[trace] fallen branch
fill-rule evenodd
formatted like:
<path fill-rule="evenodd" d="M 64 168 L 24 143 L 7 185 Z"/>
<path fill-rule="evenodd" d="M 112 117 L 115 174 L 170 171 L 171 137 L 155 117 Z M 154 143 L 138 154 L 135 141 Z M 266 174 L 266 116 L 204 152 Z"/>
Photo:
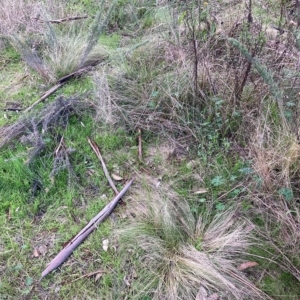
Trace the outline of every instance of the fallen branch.
<path fill-rule="evenodd" d="M 68 243 L 65 248 L 62 249 L 57 255 L 49 264 L 46 268 L 42 273 L 41 278 L 42 279 L 65 262 L 72 253 L 88 236 L 92 232 L 96 229 L 98 224 L 106 219 L 112 212 L 121 198 L 123 197 L 133 182 L 134 178 L 127 183 L 119 194 L 96 216 Z"/>
<path fill-rule="evenodd" d="M 38 18 L 40 17 L 32 18 L 38 21 L 45 22 L 45 23 L 47 22 L 51 23 L 58 24 L 68 21 L 79 20 L 88 18 L 88 16 L 76 16 L 72 17 L 68 17 L 60 19 L 52 20 L 45 20 Z"/>
<path fill-rule="evenodd" d="M 141 130 L 142 129 L 138 128 L 138 155 L 139 161 L 142 161 L 142 141 L 141 134 Z"/>
<path fill-rule="evenodd" d="M 94 271 L 83 275 L 73 280 L 72 283 L 86 277 L 92 277 L 90 276 L 101 274 L 101 275 L 106 273 L 106 271 L 100 270 L 96 270 L 98 271 Z"/>
<path fill-rule="evenodd" d="M 104 161 L 100 152 L 99 148 L 95 142 L 90 140 L 90 138 L 88 138 L 88 141 L 91 147 L 97 156 L 100 161 L 101 162 L 104 173 L 110 185 L 114 191 L 117 196 L 119 193 L 114 183 L 111 178 L 107 169 Z"/>
<path fill-rule="evenodd" d="M 61 78 L 57 80 L 57 83 L 64 83 L 68 81 L 73 78 L 82 76 L 84 74 L 92 70 L 92 68 L 91 67 L 98 64 L 99 62 L 99 60 L 96 60 L 91 62 L 91 65 L 81 68 Z"/>
<path fill-rule="evenodd" d="M 30 106 L 26 109 L 24 111 L 25 113 L 29 111 L 34 107 L 43 101 L 52 94 L 63 85 L 65 84 L 63 83 L 57 83 L 56 85 L 51 88 L 46 92 L 43 94 L 41 98 L 40 98 Z"/>
<path fill-rule="evenodd" d="M 3 111 L 13 111 L 17 112 L 22 111 L 22 108 L 4 108 Z"/>
<path fill-rule="evenodd" d="M 73 78 L 81 76 L 87 72 L 91 70 L 91 66 L 87 66 L 69 74 L 57 80 L 56 85 L 51 88 L 46 92 L 44 93 L 40 99 L 39 99 L 26 109 L 24 111 L 25 113 L 29 111 L 38 104 L 42 102 L 43 101 L 57 90 L 62 86 L 68 81 Z M 94 64 L 97 62 L 93 62 Z"/>
<path fill-rule="evenodd" d="M 62 136 L 58 146 L 55 151 L 54 154 L 55 152 L 55 156 L 58 156 L 60 149 L 63 145 L 64 141 L 64 136 Z"/>

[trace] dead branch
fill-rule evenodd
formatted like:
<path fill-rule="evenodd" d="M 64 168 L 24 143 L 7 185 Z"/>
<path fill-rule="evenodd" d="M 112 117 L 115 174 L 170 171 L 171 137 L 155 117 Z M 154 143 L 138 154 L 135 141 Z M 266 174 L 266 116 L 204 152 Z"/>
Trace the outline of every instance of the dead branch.
<path fill-rule="evenodd" d="M 25 113 L 29 111 L 34 107 L 43 101 L 57 90 L 65 83 L 59 83 L 57 84 L 51 88 L 46 92 L 43 94 L 41 98 L 40 98 L 30 106 L 26 109 L 24 111 Z"/>
<path fill-rule="evenodd" d="M 4 108 L 3 111 L 13 111 L 17 112 L 22 111 L 22 108 L 17 108 L 7 107 L 9 108 Z"/>
<path fill-rule="evenodd" d="M 139 161 L 142 161 L 142 141 L 141 134 L 141 130 L 142 129 L 138 128 L 138 155 Z"/>
<path fill-rule="evenodd" d="M 90 65 L 83 68 L 81 68 L 61 78 L 57 80 L 57 83 L 64 83 L 68 81 L 73 78 L 79 77 L 91 70 L 91 66 L 97 65 L 99 62 L 97 59 L 96 61 L 92 61 L 94 62 Z"/>
<path fill-rule="evenodd" d="M 58 24 L 69 21 L 79 20 L 88 18 L 88 16 L 86 15 L 84 16 L 78 16 L 68 17 L 60 19 L 52 20 L 45 20 L 41 19 L 38 17 L 32 18 L 38 21 L 47 23 L 47 22 L 49 23 Z"/>
<path fill-rule="evenodd" d="M 63 146 L 64 140 L 64 136 L 62 136 L 58 146 L 55 151 L 55 156 L 58 156 L 60 148 Z"/>
<path fill-rule="evenodd" d="M 101 162 L 104 173 L 110 185 L 114 191 L 117 196 L 119 193 L 114 183 L 111 178 L 107 169 L 104 161 L 100 152 L 99 148 L 95 142 L 90 140 L 90 138 L 88 138 L 88 141 L 91 147 L 97 156 L 100 161 Z"/>
<path fill-rule="evenodd" d="M 43 101 L 57 90 L 62 86 L 68 81 L 73 78 L 82 76 L 82 75 L 91 70 L 91 66 L 87 66 L 69 74 L 57 80 L 56 85 L 51 88 L 46 92 L 44 93 L 40 99 L 39 99 L 26 109 L 24 111 L 25 113 L 29 111 L 38 104 L 42 102 Z M 97 65 L 98 61 L 97 61 L 93 63 L 95 64 L 96 63 Z"/>
<path fill-rule="evenodd" d="M 65 248 L 62 249 L 57 255 L 49 264 L 46 268 L 42 273 L 41 278 L 42 279 L 66 261 L 66 260 L 79 245 L 87 238 L 90 233 L 96 229 L 98 225 L 108 217 L 112 212 L 121 198 L 123 197 L 133 182 L 134 178 L 127 183 L 119 194 L 96 216 L 68 243 Z"/>

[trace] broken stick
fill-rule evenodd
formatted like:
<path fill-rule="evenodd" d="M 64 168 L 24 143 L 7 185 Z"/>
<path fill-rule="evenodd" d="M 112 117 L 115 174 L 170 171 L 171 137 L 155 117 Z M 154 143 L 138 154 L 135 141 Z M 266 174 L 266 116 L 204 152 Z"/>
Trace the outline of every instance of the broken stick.
<path fill-rule="evenodd" d="M 88 236 L 92 232 L 96 229 L 100 222 L 104 221 L 112 212 L 121 198 L 123 197 L 135 179 L 133 177 L 124 187 L 120 193 L 96 216 L 70 241 L 57 255 L 49 264 L 46 268 L 42 273 L 41 278 L 42 279 L 65 262 L 72 253 Z"/>
<path fill-rule="evenodd" d="M 79 69 L 78 70 L 67 75 L 57 80 L 56 85 L 51 88 L 46 92 L 44 93 L 40 99 L 39 99 L 26 109 L 24 111 L 25 113 L 29 111 L 38 104 L 42 102 L 43 101 L 57 90 L 67 82 L 71 79 L 74 78 L 79 77 L 88 72 L 91 70 L 91 66 L 86 66 L 86 67 Z M 95 61 L 94 60 L 93 65 L 99 63 L 99 61 Z"/>
<path fill-rule="evenodd" d="M 99 148 L 95 142 L 90 140 L 90 138 L 88 138 L 88 141 L 91 147 L 97 156 L 100 161 L 101 162 L 104 173 L 110 185 L 114 191 L 117 196 L 119 193 L 114 183 L 111 178 L 107 169 L 104 161 L 100 152 Z"/>
<path fill-rule="evenodd" d="M 29 111 L 34 107 L 43 101 L 52 94 L 64 84 L 65 83 L 59 83 L 57 84 L 51 88 L 46 92 L 43 94 L 41 98 L 40 98 L 30 106 L 26 109 L 24 111 L 25 113 Z"/>
<path fill-rule="evenodd" d="M 138 155 L 139 161 L 142 161 L 142 143 L 141 130 L 142 129 L 138 128 Z"/>
<path fill-rule="evenodd" d="M 56 24 L 60 24 L 60 23 L 68 21 L 79 20 L 88 18 L 88 16 L 86 15 L 84 16 L 78 16 L 68 17 L 60 19 L 52 20 L 44 20 L 39 18 L 39 16 L 35 18 L 32 18 L 38 21 L 47 23 L 47 22 Z"/>

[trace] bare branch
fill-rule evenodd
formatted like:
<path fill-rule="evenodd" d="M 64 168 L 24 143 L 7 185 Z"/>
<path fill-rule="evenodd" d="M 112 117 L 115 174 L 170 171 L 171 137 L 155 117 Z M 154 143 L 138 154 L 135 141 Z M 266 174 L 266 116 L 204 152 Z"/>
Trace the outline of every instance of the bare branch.
<path fill-rule="evenodd" d="M 104 173 L 110 185 L 114 191 L 117 196 L 119 193 L 114 183 L 111 178 L 107 169 L 104 161 L 100 152 L 99 148 L 95 142 L 90 140 L 90 138 L 88 138 L 88 141 L 91 147 L 94 151 L 100 161 L 101 162 Z"/>
<path fill-rule="evenodd" d="M 141 134 L 141 130 L 142 129 L 138 128 L 138 155 L 139 161 L 142 161 L 142 141 Z"/>
<path fill-rule="evenodd" d="M 43 101 L 57 90 L 63 85 L 65 84 L 63 83 L 59 83 L 57 84 L 51 88 L 46 92 L 43 94 L 41 98 L 40 98 L 30 106 L 26 109 L 24 111 L 25 113 L 29 111 L 37 105 Z"/>
<path fill-rule="evenodd" d="M 38 18 L 40 17 L 33 18 L 33 19 L 38 21 L 47 23 L 47 22 L 51 23 L 58 24 L 68 21 L 79 20 L 88 18 L 88 16 L 86 15 L 84 16 L 78 16 L 68 17 L 60 19 L 52 20 L 45 20 Z"/>
<path fill-rule="evenodd" d="M 68 243 L 57 255 L 49 264 L 43 272 L 42 271 L 41 279 L 48 275 L 51 272 L 57 268 L 67 260 L 67 259 L 72 253 L 88 236 L 92 232 L 96 229 L 98 225 L 108 217 L 112 212 L 121 198 L 123 197 L 133 182 L 134 178 L 127 183 L 119 194 L 96 216 Z"/>

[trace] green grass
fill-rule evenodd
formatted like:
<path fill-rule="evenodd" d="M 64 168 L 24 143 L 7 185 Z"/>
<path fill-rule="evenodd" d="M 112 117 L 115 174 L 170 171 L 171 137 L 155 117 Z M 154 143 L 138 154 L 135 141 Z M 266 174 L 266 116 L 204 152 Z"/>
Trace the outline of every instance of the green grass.
<path fill-rule="evenodd" d="M 71 161 L 77 180 L 74 187 L 68 188 L 68 172 L 62 171 L 50 181 L 49 174 L 52 168 L 53 153 L 57 145 L 54 141 L 50 141 L 44 154 L 32 163 L 31 167 L 40 178 L 43 183 L 43 187 L 36 197 L 30 197 L 31 178 L 34 176 L 22 159 L 15 159 L 6 163 L 1 160 L 1 169 L 7 166 L 1 192 L 1 197 L 6 195 L 3 189 L 8 186 L 6 202 L 2 203 L 1 227 L 8 229 L 2 232 L 1 238 L 3 250 L 0 259 L 1 266 L 5 261 L 5 269 L 8 277 L 1 279 L 0 288 L 1 294 L 13 297 L 19 297 L 33 294 L 33 300 L 39 294 L 35 291 L 39 285 L 38 280 L 41 272 L 50 258 L 47 254 L 59 252 L 61 245 L 74 235 L 93 217 L 102 209 L 113 195 L 109 188 L 99 163 L 87 141 L 87 137 L 91 135 L 92 124 L 90 117 L 80 119 L 72 118 L 67 128 L 59 130 L 55 133 L 64 135 L 66 146 L 76 149 L 72 156 Z M 42 284 L 48 295 L 59 295 L 63 297 L 72 298 L 76 295 L 82 298 L 88 297 L 97 298 L 99 287 L 103 286 L 101 294 L 111 297 L 112 293 L 118 294 L 122 287 L 122 280 L 124 273 L 120 266 L 120 261 L 113 248 L 115 241 L 110 238 L 110 233 L 115 224 L 109 221 L 99 227 L 96 233 L 91 236 L 77 251 L 72 258 L 61 270 L 50 275 Z M 112 151 L 116 152 L 132 145 L 132 140 L 125 135 L 124 131 L 120 130 L 114 133 L 105 132 L 96 139 L 100 147 L 104 158 L 109 166 L 113 157 L 108 154 Z M 37 258 L 33 258 L 34 248 L 42 246 L 49 249 L 45 258 L 42 254 Z M 21 153 L 24 149 L 19 149 L 1 156 L 5 159 L 13 158 Z M 98 269 L 104 273 L 99 280 L 93 281 L 96 275 L 84 276 Z M 61 279 L 57 283 L 60 292 L 52 292 L 53 279 L 59 275 Z M 107 238 L 110 242 L 108 253 L 102 250 L 102 240 Z M 13 284 L 15 280 L 19 281 L 17 285 Z M 117 161 L 121 165 L 125 161 Z"/>
<path fill-rule="evenodd" d="M 101 62 L 81 77 L 72 79 L 33 110 L 29 118 L 50 118 L 45 107 L 52 109 L 58 98 L 75 101 L 75 110 L 63 121 L 62 115 L 43 132 L 42 126 L 27 122 L 24 134 L 31 142 L 17 136 L 0 150 L 0 299 L 196 299 L 201 288 L 212 298 L 215 292 L 221 299 L 296 299 L 300 291 L 298 269 L 300 259 L 298 231 L 299 217 L 299 164 L 300 148 L 298 144 L 299 110 L 296 60 L 297 46 L 292 37 L 293 23 L 280 24 L 287 32 L 278 37 L 278 43 L 270 37 L 266 29 L 279 23 L 280 7 L 272 0 L 264 7 L 252 2 L 254 22 L 250 27 L 247 17 L 239 15 L 245 4 L 221 2 L 212 7 L 204 1 L 199 12 L 191 2 L 174 1 L 118 0 L 107 21 L 107 26 L 98 26 L 105 20 L 111 3 L 105 1 L 102 12 L 98 14 L 100 1 L 73 1 L 54 3 L 44 10 L 53 18 L 88 14 L 88 19 L 49 25 L 44 28 L 39 24 L 40 35 L 19 31 L 19 41 L 39 41 L 37 52 L 48 67 L 49 81 L 23 61 L 27 48 L 22 44 L 14 48 L 6 40 L 0 47 L 0 109 L 5 108 L 7 101 L 17 101 L 25 108 L 38 99 L 58 78 L 75 70 L 83 61 L 98 58 Z M 88 136 L 97 143 L 109 172 L 120 191 L 128 179 L 135 177 L 136 181 L 115 211 L 72 255 L 62 266 L 39 282 L 41 272 L 67 241 L 71 238 L 115 196 L 107 181 L 100 163 L 87 140 Z M 7 126 L 24 117 L 22 112 L 9 111 L 0 113 L 0 126 Z M 237 266 L 246 261 L 256 261 L 259 265 L 239 272 Z M 138 128 L 142 133 L 143 161 L 138 158 Z M 34 143 L 39 139 L 34 134 L 40 137 L 44 147 L 33 157 Z M 256 58 L 247 74 L 250 53 Z M 105 238 L 109 241 L 108 252 L 102 248 Z M 0 127 L 0 142 L 4 137 L 5 127 Z M 266 294 L 254 294 L 256 287 Z M 261 22 L 267 27 L 255 29 Z M 197 38 L 195 55 L 193 36 Z M 198 63 L 196 83 L 195 63 Z M 244 79 L 242 91 L 237 91 Z"/>

